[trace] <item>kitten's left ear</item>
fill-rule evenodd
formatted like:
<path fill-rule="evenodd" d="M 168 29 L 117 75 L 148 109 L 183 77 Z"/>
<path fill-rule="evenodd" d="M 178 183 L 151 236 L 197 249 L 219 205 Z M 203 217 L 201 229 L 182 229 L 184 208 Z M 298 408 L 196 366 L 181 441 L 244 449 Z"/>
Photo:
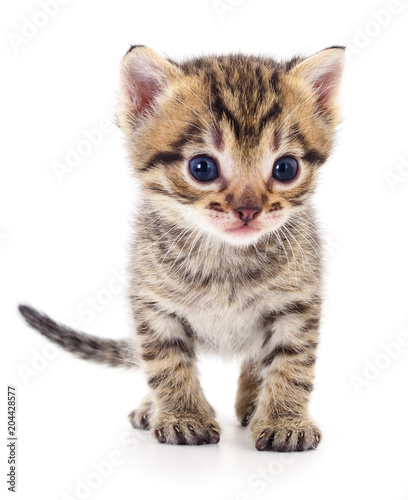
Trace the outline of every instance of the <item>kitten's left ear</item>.
<path fill-rule="evenodd" d="M 316 103 L 318 108 L 322 111 L 330 111 L 336 108 L 338 94 L 345 61 L 345 47 L 331 47 L 320 52 L 308 58 L 294 67 L 289 73 L 290 74 L 300 78 L 312 86 L 316 96 Z"/>

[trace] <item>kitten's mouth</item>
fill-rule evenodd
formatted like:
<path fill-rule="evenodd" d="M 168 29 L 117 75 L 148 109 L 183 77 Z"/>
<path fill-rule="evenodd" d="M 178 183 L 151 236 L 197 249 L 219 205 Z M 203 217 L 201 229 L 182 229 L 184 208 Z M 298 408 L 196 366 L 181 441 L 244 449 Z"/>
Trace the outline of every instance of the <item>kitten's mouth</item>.
<path fill-rule="evenodd" d="M 243 224 L 234 228 L 228 229 L 225 232 L 228 234 L 236 236 L 246 236 L 253 235 L 259 232 L 260 231 L 257 227 L 250 226 L 247 224 Z"/>

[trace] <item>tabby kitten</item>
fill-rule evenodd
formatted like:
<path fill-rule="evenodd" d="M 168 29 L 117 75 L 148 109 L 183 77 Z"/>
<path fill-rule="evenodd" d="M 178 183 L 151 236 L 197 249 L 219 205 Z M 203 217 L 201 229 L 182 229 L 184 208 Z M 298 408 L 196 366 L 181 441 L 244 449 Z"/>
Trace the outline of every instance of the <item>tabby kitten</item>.
<path fill-rule="evenodd" d="M 220 441 L 220 428 L 213 408 L 207 401 L 197 375 L 196 355 L 204 350 L 242 359 L 236 403 L 237 417 L 243 426 L 249 425 L 257 450 L 299 451 L 317 448 L 321 433 L 307 415 L 313 379 L 321 306 L 321 261 L 318 249 L 319 236 L 310 202 L 320 168 L 330 154 L 338 121 L 337 95 L 344 62 L 343 47 L 328 48 L 307 59 L 295 58 L 283 64 L 266 57 L 237 55 L 200 57 L 179 63 L 164 59 L 145 46 L 132 46 L 122 61 L 118 122 L 127 139 L 132 166 L 144 193 L 136 218 L 137 233 L 131 263 L 130 301 L 135 324 L 135 335 L 122 341 L 106 340 L 73 331 L 26 305 L 19 308 L 28 323 L 54 342 L 78 356 L 114 366 L 144 367 L 150 391 L 139 409 L 128 416 L 134 428 L 149 429 L 160 443 L 200 445 Z"/>

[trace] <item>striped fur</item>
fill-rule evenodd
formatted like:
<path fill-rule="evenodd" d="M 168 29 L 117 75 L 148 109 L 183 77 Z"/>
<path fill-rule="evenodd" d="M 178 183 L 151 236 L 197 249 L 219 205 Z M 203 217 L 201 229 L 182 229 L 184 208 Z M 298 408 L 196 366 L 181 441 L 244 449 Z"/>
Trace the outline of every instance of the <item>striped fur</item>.
<path fill-rule="evenodd" d="M 321 433 L 308 417 L 308 404 L 313 385 L 321 305 L 321 262 L 319 232 L 310 203 L 320 168 L 332 150 L 338 115 L 336 97 L 343 64 L 343 49 L 335 46 L 307 59 L 297 58 L 282 64 L 268 58 L 239 55 L 202 57 L 179 63 L 164 59 L 143 46 L 132 47 L 122 62 L 118 123 L 126 135 L 131 163 L 144 195 L 136 216 L 137 237 L 132 248 L 130 294 L 136 334 L 132 342 L 119 342 L 115 351 L 107 340 L 97 345 L 94 338 L 82 337 L 27 308 L 20 309 L 30 324 L 71 352 L 108 363 L 141 364 L 145 370 L 150 391 L 139 409 L 129 415 L 132 426 L 150 430 L 160 442 L 183 444 L 217 443 L 221 431 L 197 377 L 196 357 L 201 352 L 214 352 L 223 357 L 235 357 L 243 360 L 235 409 L 242 425 L 248 425 L 258 450 L 294 451 L 316 448 Z M 189 158 L 204 154 L 216 159 L 221 176 L 211 183 L 198 183 L 188 172 Z M 286 154 L 297 158 L 301 171 L 295 180 L 283 185 L 271 177 L 273 161 Z M 249 232 L 232 234 L 231 229 L 237 224 L 239 207 L 258 207 Z M 135 352 L 132 359 L 124 355 L 130 345 Z"/>
<path fill-rule="evenodd" d="M 114 367 L 121 366 L 132 368 L 137 367 L 139 363 L 136 351 L 132 347 L 128 339 L 120 340 L 115 340 L 105 339 L 75 331 L 69 327 L 59 324 L 44 314 L 27 305 L 20 305 L 19 310 L 22 315 L 30 326 L 36 329 L 43 335 L 56 344 L 71 353 L 83 359 L 109 365 Z"/>

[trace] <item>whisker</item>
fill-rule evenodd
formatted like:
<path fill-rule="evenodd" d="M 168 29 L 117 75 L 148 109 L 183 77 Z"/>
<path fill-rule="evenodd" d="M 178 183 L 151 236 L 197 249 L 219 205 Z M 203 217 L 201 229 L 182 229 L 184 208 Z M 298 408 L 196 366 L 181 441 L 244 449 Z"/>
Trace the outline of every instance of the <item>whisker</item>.
<path fill-rule="evenodd" d="M 189 253 L 188 253 L 185 265 L 185 271 L 184 271 L 181 284 L 183 284 L 186 278 L 190 262 L 190 256 L 196 242 L 199 237 L 200 239 L 201 234 L 198 230 L 198 233 L 196 237 L 192 243 L 191 246 Z"/>
<path fill-rule="evenodd" d="M 309 101 L 315 97 L 315 93 L 312 93 L 309 97 L 305 99 L 289 113 L 278 127 L 277 130 L 277 132 L 281 132 L 283 126 L 297 110 Z"/>
<path fill-rule="evenodd" d="M 279 243 L 285 254 L 287 262 L 288 268 L 288 272 L 289 280 L 291 280 L 291 273 L 289 259 L 288 254 L 286 250 L 285 246 L 279 234 L 280 230 L 281 229 L 277 229 L 279 230 L 274 233 Z"/>
<path fill-rule="evenodd" d="M 293 258 L 294 268 L 295 279 L 297 287 L 298 287 L 297 270 L 296 261 L 296 257 L 292 246 L 284 231 L 284 226 L 281 226 L 282 234 L 285 238 L 288 243 L 292 253 Z"/>
<path fill-rule="evenodd" d="M 304 250 L 302 246 L 291 232 L 287 226 L 286 228 L 288 232 L 292 237 L 297 244 L 302 255 L 303 266 L 305 260 L 311 272 L 316 279 L 317 277 Z M 305 278 L 306 276 L 306 270 L 304 266 Z M 293 229 L 297 230 L 294 228 L 293 228 Z"/>
<path fill-rule="evenodd" d="M 167 256 L 171 250 L 183 236 L 183 235 L 191 229 L 191 226 L 189 226 L 183 230 L 175 239 L 169 248 L 164 256 L 161 260 L 158 267 L 156 274 L 156 277 L 161 268 Z"/>
<path fill-rule="evenodd" d="M 296 223 L 296 222 L 292 220 L 289 224 L 293 225 L 293 229 L 299 233 L 308 243 L 313 250 L 316 255 L 319 259 L 321 258 L 321 254 L 320 247 L 319 243 L 315 240 L 311 234 L 307 233 L 307 235 L 301 231 L 302 227 L 297 224 Z M 311 239 L 314 243 L 314 244 L 310 241 Z"/>

